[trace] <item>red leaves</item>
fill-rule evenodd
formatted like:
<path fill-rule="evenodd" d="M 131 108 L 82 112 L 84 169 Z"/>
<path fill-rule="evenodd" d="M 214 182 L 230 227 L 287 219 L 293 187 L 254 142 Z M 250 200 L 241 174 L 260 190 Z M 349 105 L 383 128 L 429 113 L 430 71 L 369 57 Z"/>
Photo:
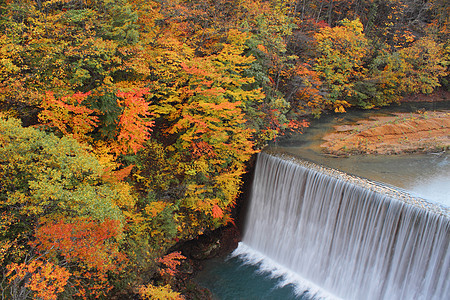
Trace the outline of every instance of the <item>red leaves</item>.
<path fill-rule="evenodd" d="M 223 216 L 223 211 L 219 206 L 215 204 L 212 209 L 212 214 L 213 218 L 217 219 L 221 219 Z"/>
<path fill-rule="evenodd" d="M 124 259 L 115 247 L 115 245 L 109 242 L 110 239 L 119 235 L 119 221 L 113 220 L 106 220 L 100 223 L 94 221 L 82 220 L 75 220 L 71 223 L 63 220 L 55 223 L 47 223 L 37 229 L 35 235 L 37 240 L 36 244 L 38 250 L 43 253 L 49 251 L 53 253 L 58 253 L 64 256 L 67 261 L 83 261 L 88 267 L 104 270 L 113 270 L 117 266 L 110 264 L 110 260 L 117 260 L 121 261 Z"/>
<path fill-rule="evenodd" d="M 193 158 L 199 158 L 203 156 L 209 157 L 211 158 L 216 156 L 213 146 L 204 141 L 200 141 L 196 142 L 192 142 L 191 146 Z"/>
<path fill-rule="evenodd" d="M 91 93 L 78 93 L 58 99 L 54 97 L 54 93 L 48 92 L 42 104 L 43 110 L 40 115 L 41 120 L 46 126 L 55 127 L 64 135 L 70 135 L 79 141 L 85 141 L 89 139 L 87 135 L 92 132 L 94 128 L 98 126 L 99 119 L 94 113 L 100 114 L 99 111 L 86 107 L 83 103 Z M 116 93 L 118 100 L 118 104 L 123 110 L 118 125 L 118 129 L 117 140 L 113 142 L 113 150 L 118 154 L 125 154 L 131 151 L 135 153 L 142 148 L 145 141 L 149 138 L 153 122 L 146 119 L 150 116 L 148 103 L 144 100 L 144 95 L 148 94 L 148 89 L 141 89 L 130 92 L 126 92 L 120 91 Z"/>

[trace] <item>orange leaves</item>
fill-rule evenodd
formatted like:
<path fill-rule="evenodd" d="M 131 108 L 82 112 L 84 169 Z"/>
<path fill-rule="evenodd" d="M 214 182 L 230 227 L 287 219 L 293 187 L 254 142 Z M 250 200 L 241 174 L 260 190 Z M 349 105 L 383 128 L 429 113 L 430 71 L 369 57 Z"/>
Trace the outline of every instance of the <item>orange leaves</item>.
<path fill-rule="evenodd" d="M 309 126 L 309 122 L 308 122 L 305 120 L 300 121 L 296 120 L 291 120 L 285 125 L 287 126 L 287 130 L 298 132 L 302 129 L 308 126 Z"/>
<path fill-rule="evenodd" d="M 177 273 L 176 267 L 181 264 L 180 260 L 186 259 L 186 257 L 180 254 L 182 253 L 178 251 L 177 252 L 173 252 L 164 256 L 164 257 L 157 259 L 157 261 L 165 266 L 166 267 L 160 270 L 161 275 L 167 274 L 171 276 L 173 276 Z"/>
<path fill-rule="evenodd" d="M 268 54 L 268 52 L 265 46 L 261 44 L 258 44 L 257 49 L 266 54 Z"/>
<path fill-rule="evenodd" d="M 222 218 L 224 214 L 223 215 L 223 210 L 217 205 L 215 204 L 212 209 L 212 214 L 213 218 L 217 219 L 221 219 Z"/>
<path fill-rule="evenodd" d="M 301 64 L 296 67 L 295 71 L 295 75 L 299 76 L 302 80 L 301 85 L 295 94 L 295 101 L 293 104 L 298 110 L 308 109 L 314 116 L 318 117 L 326 106 L 326 102 L 323 96 L 321 95 L 320 90 L 322 88 L 323 84 L 319 77 L 318 73 L 312 69 L 310 65 L 306 64 Z"/>
<path fill-rule="evenodd" d="M 128 177 L 132 170 L 134 166 L 133 164 L 121 169 L 120 169 L 116 171 L 104 170 L 107 172 L 102 177 L 105 181 L 114 183 L 115 182 L 121 182 L 124 178 Z"/>
<path fill-rule="evenodd" d="M 232 102 L 224 101 L 218 104 L 212 103 L 200 103 L 198 104 L 204 108 L 204 109 L 214 111 L 219 111 L 221 112 L 220 116 L 226 117 L 230 117 L 236 114 L 242 113 L 240 106 L 242 106 L 242 102 L 240 101 Z"/>
<path fill-rule="evenodd" d="M 7 270 L 6 277 L 10 277 L 8 282 L 17 288 L 22 285 L 34 292 L 33 297 L 37 299 L 56 300 L 59 293 L 63 292 L 66 285 L 71 274 L 63 267 L 58 266 L 51 263 L 39 260 L 35 260 L 29 263 L 24 263 L 20 264 L 12 263 L 7 266 Z"/>
<path fill-rule="evenodd" d="M 91 93 L 78 93 L 57 99 L 52 92 L 47 92 L 42 104 L 43 111 L 39 115 L 41 122 L 48 126 L 57 128 L 62 134 L 71 136 L 80 141 L 87 141 L 91 139 L 88 135 L 98 126 L 99 118 L 92 114 L 100 114 L 100 111 L 88 108 L 84 102 Z M 146 119 L 150 116 L 148 103 L 144 100 L 144 95 L 149 94 L 147 89 L 134 90 L 136 91 L 127 92 L 119 91 L 116 93 L 118 105 L 123 110 L 118 123 L 118 133 L 115 141 L 112 142 L 112 149 L 117 154 L 125 154 L 131 152 L 135 153 L 139 150 L 143 148 L 143 143 L 149 138 L 153 122 Z"/>
<path fill-rule="evenodd" d="M 70 135 L 79 141 L 83 141 L 87 139 L 86 134 L 90 133 L 97 125 L 98 117 L 93 115 L 93 114 L 98 112 L 83 105 L 83 103 L 91 93 L 77 93 L 57 99 L 52 92 L 47 92 L 45 97 L 41 105 L 43 109 L 39 116 L 41 122 L 50 127 L 56 127 L 59 131 L 65 135 Z"/>
<path fill-rule="evenodd" d="M 124 110 L 120 118 L 119 124 L 119 133 L 117 137 L 117 144 L 114 149 L 118 153 L 128 153 L 131 149 L 134 153 L 143 148 L 144 142 L 150 137 L 150 133 L 153 122 L 145 119 L 149 117 L 149 106 L 143 97 L 144 95 L 148 94 L 148 89 L 142 89 L 131 92 L 118 92 L 117 95 L 120 98 L 118 102 L 119 104 Z"/>
<path fill-rule="evenodd" d="M 185 62 L 181 62 L 180 65 L 188 74 L 196 76 L 196 75 L 205 76 L 210 75 L 208 74 L 210 73 L 205 70 L 198 68 L 194 66 L 188 66 Z"/>
<path fill-rule="evenodd" d="M 71 223 L 66 220 L 62 220 L 58 222 L 50 222 L 42 224 L 36 231 L 35 236 L 37 240 L 31 243 L 41 254 L 41 256 L 50 259 L 61 259 L 70 265 L 76 264 L 77 268 L 73 271 L 74 278 L 70 284 L 78 289 L 78 295 L 84 298 L 88 295 L 100 296 L 112 288 L 108 283 L 107 272 L 117 272 L 121 270 L 126 258 L 119 250 L 116 240 L 121 233 L 120 225 L 118 221 L 112 220 L 106 220 L 102 222 L 98 222 L 87 219 L 74 219 Z"/>
<path fill-rule="evenodd" d="M 33 243 L 41 253 L 59 254 L 64 256 L 67 261 L 81 261 L 90 268 L 94 268 L 103 271 L 114 270 L 118 267 L 112 263 L 113 261 L 120 262 L 126 259 L 118 252 L 117 245 L 111 243 L 111 239 L 118 237 L 120 233 L 120 226 L 119 221 L 113 220 L 106 220 L 100 223 L 94 221 L 79 219 L 70 223 L 64 220 L 54 223 L 50 223 L 44 224 L 37 229 L 35 235 L 37 242 Z"/>
<path fill-rule="evenodd" d="M 199 141 L 197 142 L 193 141 L 191 145 L 192 153 L 193 157 L 196 158 L 201 158 L 202 156 L 211 157 L 215 157 L 216 155 L 213 149 L 215 149 L 211 145 L 204 141 Z"/>
<path fill-rule="evenodd" d="M 145 212 L 152 217 L 155 217 L 160 213 L 166 208 L 168 204 L 162 201 L 155 201 L 153 202 L 152 202 L 148 205 L 145 208 Z"/>

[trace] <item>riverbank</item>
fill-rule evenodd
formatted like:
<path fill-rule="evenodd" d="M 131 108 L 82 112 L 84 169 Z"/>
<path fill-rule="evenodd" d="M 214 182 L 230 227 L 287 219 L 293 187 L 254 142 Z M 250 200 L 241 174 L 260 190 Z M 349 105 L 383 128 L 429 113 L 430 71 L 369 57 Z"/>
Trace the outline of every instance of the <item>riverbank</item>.
<path fill-rule="evenodd" d="M 336 156 L 347 156 L 359 154 L 377 154 L 386 155 L 408 153 L 420 153 L 439 152 L 444 151 L 450 148 L 450 111 L 419 111 L 415 113 L 396 113 L 389 116 L 378 116 L 356 122 L 356 124 L 335 126 L 335 131 L 331 133 L 327 134 L 323 137 L 324 143 L 320 145 L 325 153 Z"/>

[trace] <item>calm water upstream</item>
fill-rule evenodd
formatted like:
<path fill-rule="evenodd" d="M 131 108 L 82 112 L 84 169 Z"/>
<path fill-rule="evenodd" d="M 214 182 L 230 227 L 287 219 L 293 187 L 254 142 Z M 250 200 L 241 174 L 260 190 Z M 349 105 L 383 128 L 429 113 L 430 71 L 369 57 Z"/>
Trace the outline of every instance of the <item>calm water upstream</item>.
<path fill-rule="evenodd" d="M 383 156 L 366 155 L 343 158 L 330 157 L 321 153 L 320 145 L 322 141 L 322 137 L 333 130 L 333 126 L 355 123 L 359 120 L 375 115 L 384 115 L 393 112 L 413 112 L 419 109 L 435 110 L 450 109 L 450 102 L 442 102 L 440 103 L 407 103 L 397 107 L 382 109 L 376 112 L 360 111 L 342 115 L 327 116 L 311 123 L 310 127 L 306 129 L 304 134 L 282 139 L 271 145 L 272 148 L 288 152 L 308 160 L 355 175 L 401 188 L 406 190 L 415 196 L 423 198 L 429 201 L 441 203 L 450 207 L 450 158 L 448 152 Z"/>
<path fill-rule="evenodd" d="M 374 112 L 360 111 L 349 114 L 326 116 L 313 122 L 304 134 L 292 136 L 287 139 L 281 139 L 271 145 L 270 148 L 290 153 L 310 161 L 375 181 L 398 187 L 413 195 L 443 206 L 450 207 L 450 161 L 449 154 L 444 152 L 440 153 L 385 156 L 354 156 L 347 158 L 337 158 L 324 155 L 320 152 L 321 136 L 332 130 L 334 125 L 351 123 L 374 114 Z M 241 245 L 235 253 L 226 258 L 210 260 L 206 263 L 205 268 L 197 277 L 197 281 L 203 286 L 211 290 L 216 299 L 306 299 L 321 298 L 329 299 L 333 297 L 304 281 L 274 262 L 264 258 L 257 252 L 250 249 L 242 249 L 246 245 Z M 422 103 L 404 104 L 400 107 L 378 110 L 377 114 L 385 114 L 402 111 L 406 112 L 424 108 L 429 109 L 450 109 L 450 102 L 434 104 L 430 103 Z"/>

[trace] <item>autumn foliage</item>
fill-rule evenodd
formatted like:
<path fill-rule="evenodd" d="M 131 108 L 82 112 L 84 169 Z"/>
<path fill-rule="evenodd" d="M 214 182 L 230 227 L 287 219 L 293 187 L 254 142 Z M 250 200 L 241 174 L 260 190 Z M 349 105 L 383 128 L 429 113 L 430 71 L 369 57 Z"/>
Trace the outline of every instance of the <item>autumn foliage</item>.
<path fill-rule="evenodd" d="M 70 265 L 77 264 L 77 268 L 72 271 L 72 279 L 70 285 L 77 290 L 76 294 L 84 298 L 92 296 L 106 295 L 108 291 L 112 288 L 109 284 L 107 276 L 109 272 L 118 272 L 122 270 L 126 260 L 126 256 L 119 251 L 117 240 L 120 236 L 120 222 L 113 220 L 106 220 L 102 222 L 98 222 L 87 219 L 75 219 L 70 222 L 64 221 L 44 223 L 36 231 L 35 236 L 36 240 L 31 243 L 41 257 L 44 257 L 51 261 L 58 261 L 59 264 L 66 265 Z M 89 284 L 93 281 L 96 284 Z"/>
<path fill-rule="evenodd" d="M 0 0 L 0 261 L 4 271 L 0 287 L 6 296 L 16 299 L 110 298 L 117 295 L 150 299 L 183 299 L 172 280 L 184 256 L 171 247 L 224 225 L 233 224 L 233 208 L 241 192 L 242 178 L 254 154 L 281 135 L 301 132 L 311 117 L 344 112 L 356 108 L 369 109 L 391 104 L 410 94 L 429 93 L 449 86 L 448 68 L 450 59 L 448 1 L 423 2 L 410 0 L 351 0 L 307 1 L 279 0 L 155 1 L 151 0 L 37 1 Z"/>
<path fill-rule="evenodd" d="M 29 289 L 32 296 L 36 298 L 54 300 L 52 299 L 57 299 L 59 293 L 63 292 L 71 274 L 64 267 L 60 267 L 49 262 L 40 260 L 35 260 L 28 263 L 21 263 L 23 264 L 11 263 L 6 267 L 7 271 L 6 276 L 9 282 L 15 290 L 25 289 Z"/>
<path fill-rule="evenodd" d="M 92 132 L 97 125 L 98 117 L 94 115 L 95 111 L 82 104 L 91 93 L 76 93 L 70 96 L 61 97 L 61 99 L 56 99 L 53 92 L 47 92 L 41 104 L 42 110 L 39 116 L 42 123 L 44 125 L 57 128 L 63 135 L 72 137 L 77 140 L 82 141 L 87 138 L 86 134 Z"/>
<path fill-rule="evenodd" d="M 119 132 L 117 138 L 116 147 L 114 150 L 118 153 L 124 154 L 132 151 L 135 154 L 144 147 L 143 144 L 150 136 L 151 128 L 154 122 L 147 119 L 150 115 L 149 110 L 149 105 L 143 97 L 149 92 L 145 89 L 128 92 L 117 92 L 118 104 L 123 110 L 122 114 L 118 123 Z"/>

